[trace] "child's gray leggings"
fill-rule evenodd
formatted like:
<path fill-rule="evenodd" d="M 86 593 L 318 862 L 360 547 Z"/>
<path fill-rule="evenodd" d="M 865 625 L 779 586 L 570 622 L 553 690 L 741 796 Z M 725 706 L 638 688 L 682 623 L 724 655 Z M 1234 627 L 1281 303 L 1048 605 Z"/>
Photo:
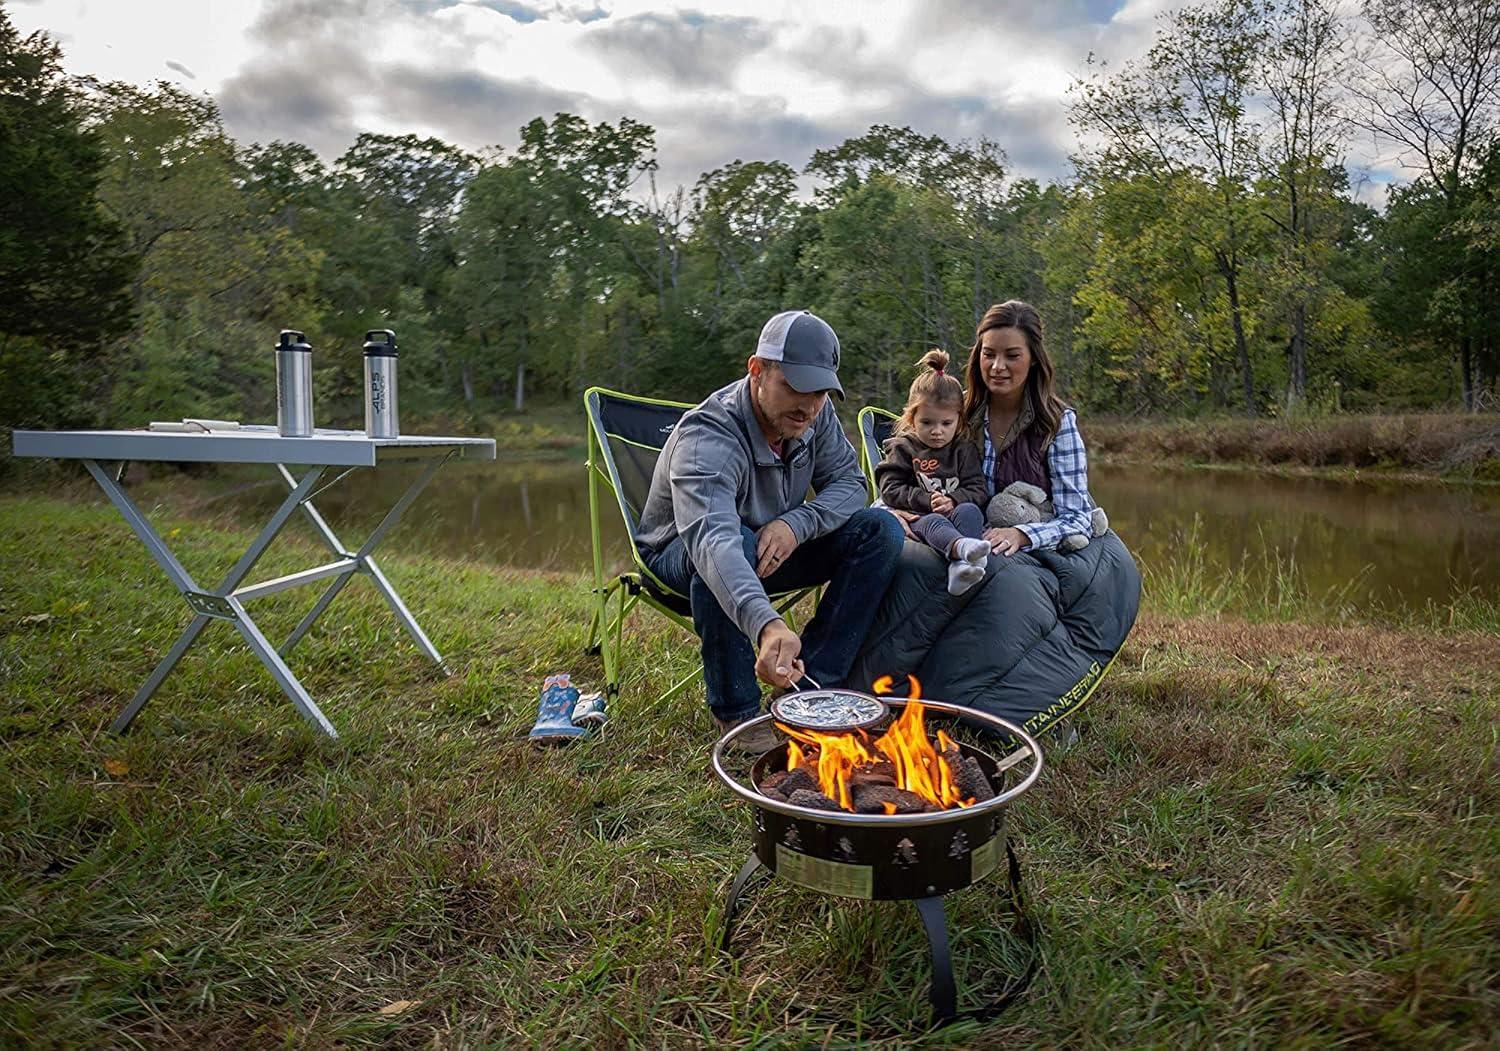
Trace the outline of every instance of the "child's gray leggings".
<path fill-rule="evenodd" d="M 982 536 L 984 529 L 984 513 L 978 505 L 970 503 L 956 505 L 954 510 L 946 515 L 934 512 L 926 514 L 912 524 L 912 532 L 925 543 L 947 557 L 954 542 L 962 537 L 977 538 Z"/>

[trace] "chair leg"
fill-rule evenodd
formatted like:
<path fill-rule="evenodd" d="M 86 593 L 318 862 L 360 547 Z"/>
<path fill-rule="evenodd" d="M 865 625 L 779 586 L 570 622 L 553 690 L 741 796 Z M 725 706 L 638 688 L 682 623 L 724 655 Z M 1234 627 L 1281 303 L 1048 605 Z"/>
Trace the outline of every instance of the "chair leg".
<path fill-rule="evenodd" d="M 602 654 L 603 659 L 606 694 L 612 698 L 619 695 L 619 672 L 621 655 L 615 639 L 609 614 L 609 599 L 617 592 L 623 592 L 623 586 L 617 583 L 605 590 L 596 614 L 597 624 L 597 642 Z"/>
<path fill-rule="evenodd" d="M 613 631 L 613 650 L 615 654 L 615 662 L 616 670 L 614 675 L 610 677 L 615 695 L 619 692 L 618 672 L 620 657 L 623 651 L 623 626 L 627 615 L 634 605 L 633 596 L 628 596 L 625 589 L 622 585 L 619 589 L 619 611 L 612 625 Z"/>
<path fill-rule="evenodd" d="M 600 610 L 599 621 L 599 641 L 604 656 L 606 689 L 609 696 L 614 697 L 620 693 L 620 673 L 623 642 L 623 624 L 627 616 L 638 600 L 629 594 L 623 582 L 617 582 L 608 589 Z M 608 612 L 608 598 L 610 594 L 617 596 L 615 614 L 611 617 Z"/>
<path fill-rule="evenodd" d="M 620 585 L 616 584 L 594 591 L 598 597 L 591 617 L 585 652 L 589 656 L 598 656 L 602 653 L 604 637 L 604 626 L 609 596 Z"/>
<path fill-rule="evenodd" d="M 671 687 L 657 699 L 657 706 L 664 705 L 675 698 L 695 683 L 702 680 L 703 672 L 702 666 L 698 666 Z"/>

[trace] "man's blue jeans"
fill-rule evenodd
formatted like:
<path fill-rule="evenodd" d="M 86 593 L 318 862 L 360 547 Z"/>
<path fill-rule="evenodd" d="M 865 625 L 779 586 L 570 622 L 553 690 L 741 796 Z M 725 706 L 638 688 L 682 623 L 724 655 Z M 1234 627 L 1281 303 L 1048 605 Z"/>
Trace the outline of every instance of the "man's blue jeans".
<path fill-rule="evenodd" d="M 868 508 L 857 512 L 840 529 L 797 546 L 782 567 L 761 581 L 770 595 L 826 583 L 827 587 L 813 617 L 802 633 L 801 655 L 808 677 L 824 687 L 842 685 L 895 570 L 905 537 L 897 519 L 885 510 Z M 725 611 L 693 565 L 680 536 L 647 562 L 651 572 L 670 588 L 690 598 L 694 627 L 700 638 L 708 707 L 721 721 L 736 722 L 760 713 L 761 691 L 754 669 L 756 657 L 754 646 Z M 743 552 L 752 567 L 756 565 L 756 533 L 742 525 Z"/>

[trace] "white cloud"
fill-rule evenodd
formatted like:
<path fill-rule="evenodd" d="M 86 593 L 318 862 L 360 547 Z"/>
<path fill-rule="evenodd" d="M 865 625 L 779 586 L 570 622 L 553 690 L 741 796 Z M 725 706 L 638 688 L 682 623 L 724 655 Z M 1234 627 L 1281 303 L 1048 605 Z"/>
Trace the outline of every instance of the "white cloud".
<path fill-rule="evenodd" d="M 9 9 L 23 32 L 42 27 L 61 39 L 71 71 L 142 83 L 162 77 L 215 94 L 231 134 L 245 141 L 302 140 L 331 160 L 362 131 L 432 134 L 469 149 L 514 144 L 520 124 L 563 108 L 597 121 L 629 116 L 655 126 L 665 188 L 736 159 L 780 159 L 800 167 L 813 151 L 885 122 L 951 138 L 989 136 L 1005 148 L 1014 174 L 1045 179 L 1066 177 L 1075 140 L 1066 118 L 1067 90 L 1091 52 L 1117 65 L 1144 52 L 1167 0 L 665 0 L 151 0 L 42 0 Z"/>

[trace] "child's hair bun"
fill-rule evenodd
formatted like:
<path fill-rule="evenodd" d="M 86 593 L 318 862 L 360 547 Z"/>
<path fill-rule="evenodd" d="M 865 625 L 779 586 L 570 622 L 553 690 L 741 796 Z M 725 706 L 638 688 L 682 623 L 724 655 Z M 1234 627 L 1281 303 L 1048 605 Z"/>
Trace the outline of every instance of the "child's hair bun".
<path fill-rule="evenodd" d="M 951 357 L 943 350 L 935 348 L 928 351 L 918 363 L 920 367 L 940 374 L 944 373 Z"/>

